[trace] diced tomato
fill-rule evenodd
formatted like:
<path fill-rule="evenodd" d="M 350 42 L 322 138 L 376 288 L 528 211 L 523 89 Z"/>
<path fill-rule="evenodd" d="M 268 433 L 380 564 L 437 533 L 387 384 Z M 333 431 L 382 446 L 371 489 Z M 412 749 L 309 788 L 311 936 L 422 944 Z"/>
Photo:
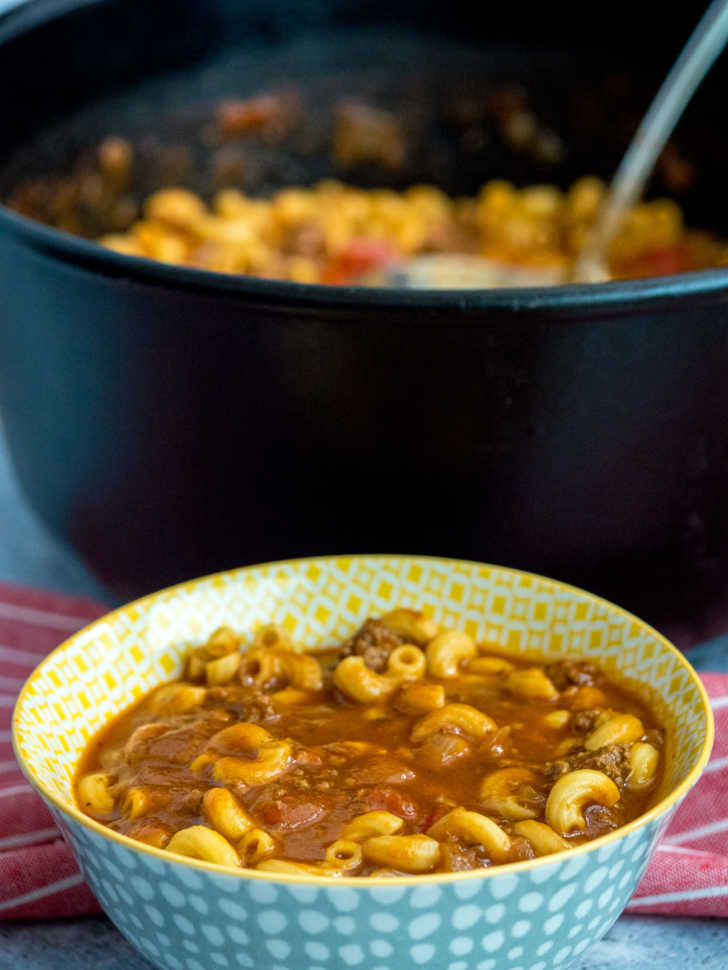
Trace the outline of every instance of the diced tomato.
<path fill-rule="evenodd" d="M 401 259 L 401 254 L 389 241 L 369 239 L 364 236 L 351 241 L 347 247 L 334 259 L 325 268 L 322 274 L 322 279 L 324 283 L 335 285 L 344 285 L 354 281 L 365 272 L 377 269 L 395 262 Z"/>
<path fill-rule="evenodd" d="M 366 790 L 361 793 L 360 800 L 368 806 L 369 810 L 385 810 L 405 820 L 417 817 L 420 813 L 420 809 L 417 803 L 405 794 L 392 787 L 380 786 Z"/>
<path fill-rule="evenodd" d="M 324 816 L 328 810 L 323 804 L 300 798 L 294 794 L 287 794 L 279 797 L 256 802 L 254 810 L 264 826 L 283 832 L 293 831 L 307 827 L 314 823 Z"/>
<path fill-rule="evenodd" d="M 275 95 L 263 94 L 244 100 L 233 100 L 221 102 L 217 110 L 217 117 L 222 133 L 227 136 L 236 136 L 252 130 L 259 129 L 279 118 L 283 112 L 283 105 L 281 99 Z"/>
<path fill-rule="evenodd" d="M 665 248 L 650 250 L 643 253 L 630 263 L 622 268 L 626 276 L 638 278 L 667 275 L 675 273 L 685 272 L 691 269 L 690 257 L 685 247 L 680 245 L 674 245 Z"/>
<path fill-rule="evenodd" d="M 424 825 L 424 829 L 427 830 L 438 821 L 450 812 L 452 810 L 444 805 L 440 805 L 433 808 L 428 816 Z"/>

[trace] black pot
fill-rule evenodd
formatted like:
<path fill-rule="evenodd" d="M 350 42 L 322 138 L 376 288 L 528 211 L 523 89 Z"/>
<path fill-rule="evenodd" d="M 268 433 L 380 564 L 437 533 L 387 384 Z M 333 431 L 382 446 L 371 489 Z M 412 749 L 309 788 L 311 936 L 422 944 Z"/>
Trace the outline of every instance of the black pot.
<path fill-rule="evenodd" d="M 602 286 L 480 292 L 385 291 L 319 287 L 219 275 L 123 257 L 0 208 L 0 405 L 14 466 L 30 502 L 53 531 L 71 544 L 107 584 L 125 596 L 206 571 L 262 560 L 341 551 L 409 551 L 497 561 L 591 585 L 658 619 L 657 603 L 689 590 L 717 595 L 726 573 L 728 456 L 728 269 Z M 12 92 L 0 145 L 5 157 L 93 94 L 113 97 L 143 75 L 198 63 L 236 43 L 240 52 L 273 53 L 303 32 L 344 65 L 349 45 L 373 27 L 483 36 L 503 41 L 514 28 L 512 13 L 474 23 L 471 14 L 412 4 L 293 4 L 59 2 L 37 0 L 0 23 L 0 90 Z M 530 36 L 543 37 L 549 19 L 534 12 Z M 662 57 L 668 63 L 676 47 L 666 42 Z M 551 32 L 563 34 L 569 11 Z M 679 23 L 674 37 L 686 36 L 688 23 Z"/>

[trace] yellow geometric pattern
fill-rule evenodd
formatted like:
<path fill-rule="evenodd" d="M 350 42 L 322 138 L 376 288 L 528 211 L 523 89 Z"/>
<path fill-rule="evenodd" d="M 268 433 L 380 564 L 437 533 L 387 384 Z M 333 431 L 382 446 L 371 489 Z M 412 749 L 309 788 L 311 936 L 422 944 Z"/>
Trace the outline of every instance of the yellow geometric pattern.
<path fill-rule="evenodd" d="M 215 628 L 226 623 L 249 638 L 262 623 L 282 623 L 297 640 L 308 646 L 332 644 L 346 638 L 367 615 L 378 614 L 399 606 L 421 608 L 439 623 L 467 629 L 478 641 L 489 641 L 516 654 L 536 653 L 550 660 L 572 656 L 592 659 L 614 678 L 636 690 L 650 704 L 667 735 L 667 769 L 658 799 L 678 787 L 707 755 L 706 742 L 711 731 L 709 706 L 696 674 L 682 656 L 655 631 L 620 608 L 580 590 L 544 578 L 491 565 L 423 557 L 353 556 L 291 561 L 241 569 L 181 584 L 121 608 L 67 640 L 34 672 L 21 695 L 15 714 L 15 743 L 26 772 L 53 798 L 65 806 L 72 804 L 71 778 L 87 741 L 104 723 L 154 686 L 179 675 L 188 645 L 204 642 Z"/>

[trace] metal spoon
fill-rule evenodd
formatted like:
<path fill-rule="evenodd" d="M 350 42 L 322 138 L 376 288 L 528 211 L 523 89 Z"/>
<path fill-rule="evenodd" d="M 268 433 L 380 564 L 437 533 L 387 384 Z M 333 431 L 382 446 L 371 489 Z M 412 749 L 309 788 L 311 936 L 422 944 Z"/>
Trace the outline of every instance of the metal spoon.
<path fill-rule="evenodd" d="M 713 0 L 698 24 L 663 83 L 638 128 L 615 174 L 595 225 L 575 263 L 570 278 L 566 271 L 514 266 L 481 257 L 455 253 L 420 256 L 410 261 L 384 268 L 361 282 L 409 288 L 479 288 L 541 286 L 570 282 L 600 282 L 609 279 L 606 256 L 609 246 L 625 215 L 638 201 L 663 147 L 698 86 L 728 42 L 728 0 Z"/>
<path fill-rule="evenodd" d="M 608 278 L 606 255 L 609 245 L 626 214 L 637 202 L 664 146 L 695 91 L 728 41 L 728 0 L 713 0 L 692 34 L 662 85 L 639 126 L 616 172 L 598 219 L 574 267 L 574 282 L 597 282 Z"/>

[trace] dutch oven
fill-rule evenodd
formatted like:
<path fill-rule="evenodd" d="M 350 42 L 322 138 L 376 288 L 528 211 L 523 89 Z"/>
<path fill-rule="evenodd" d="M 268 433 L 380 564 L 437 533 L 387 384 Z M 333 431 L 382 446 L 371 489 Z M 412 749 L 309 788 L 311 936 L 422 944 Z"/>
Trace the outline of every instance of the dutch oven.
<path fill-rule="evenodd" d="M 212 273 L 123 256 L 0 207 L 0 409 L 15 470 L 33 508 L 120 596 L 138 593 L 192 575 L 252 562 L 341 551 L 429 553 L 500 562 L 586 584 L 656 618 L 657 603 L 722 591 L 728 535 L 728 269 L 601 285 L 485 291 L 413 291 L 305 285 Z M 0 90 L 4 91 L 0 184 L 5 198 L 18 171 L 65 163 L 84 116 L 103 135 L 136 123 L 160 129 L 194 99 L 256 92 L 275 79 L 325 75 L 345 87 L 374 66 L 388 73 L 394 90 L 413 70 L 436 78 L 445 61 L 463 79 L 477 62 L 542 91 L 579 89 L 579 65 L 598 63 L 588 51 L 579 6 L 471 10 L 466 4 L 383 3 L 190 0 L 33 0 L 0 20 Z M 597 40 L 608 64 L 654 70 L 632 106 L 636 119 L 692 26 L 690 10 L 655 35 L 656 3 L 635 12 L 625 2 L 611 9 Z M 685 202 L 691 221 L 721 229 L 726 142 L 715 121 L 724 72 L 719 64 L 676 135 L 699 162 L 698 188 Z M 631 132 L 607 111 L 615 138 L 574 137 L 578 148 L 559 170 L 515 168 L 519 180 L 558 182 L 589 170 L 608 176 Z M 443 164 L 443 180 L 450 191 L 470 191 L 504 163 L 484 150 L 480 159 Z M 470 44 L 464 60 L 449 53 Z"/>

